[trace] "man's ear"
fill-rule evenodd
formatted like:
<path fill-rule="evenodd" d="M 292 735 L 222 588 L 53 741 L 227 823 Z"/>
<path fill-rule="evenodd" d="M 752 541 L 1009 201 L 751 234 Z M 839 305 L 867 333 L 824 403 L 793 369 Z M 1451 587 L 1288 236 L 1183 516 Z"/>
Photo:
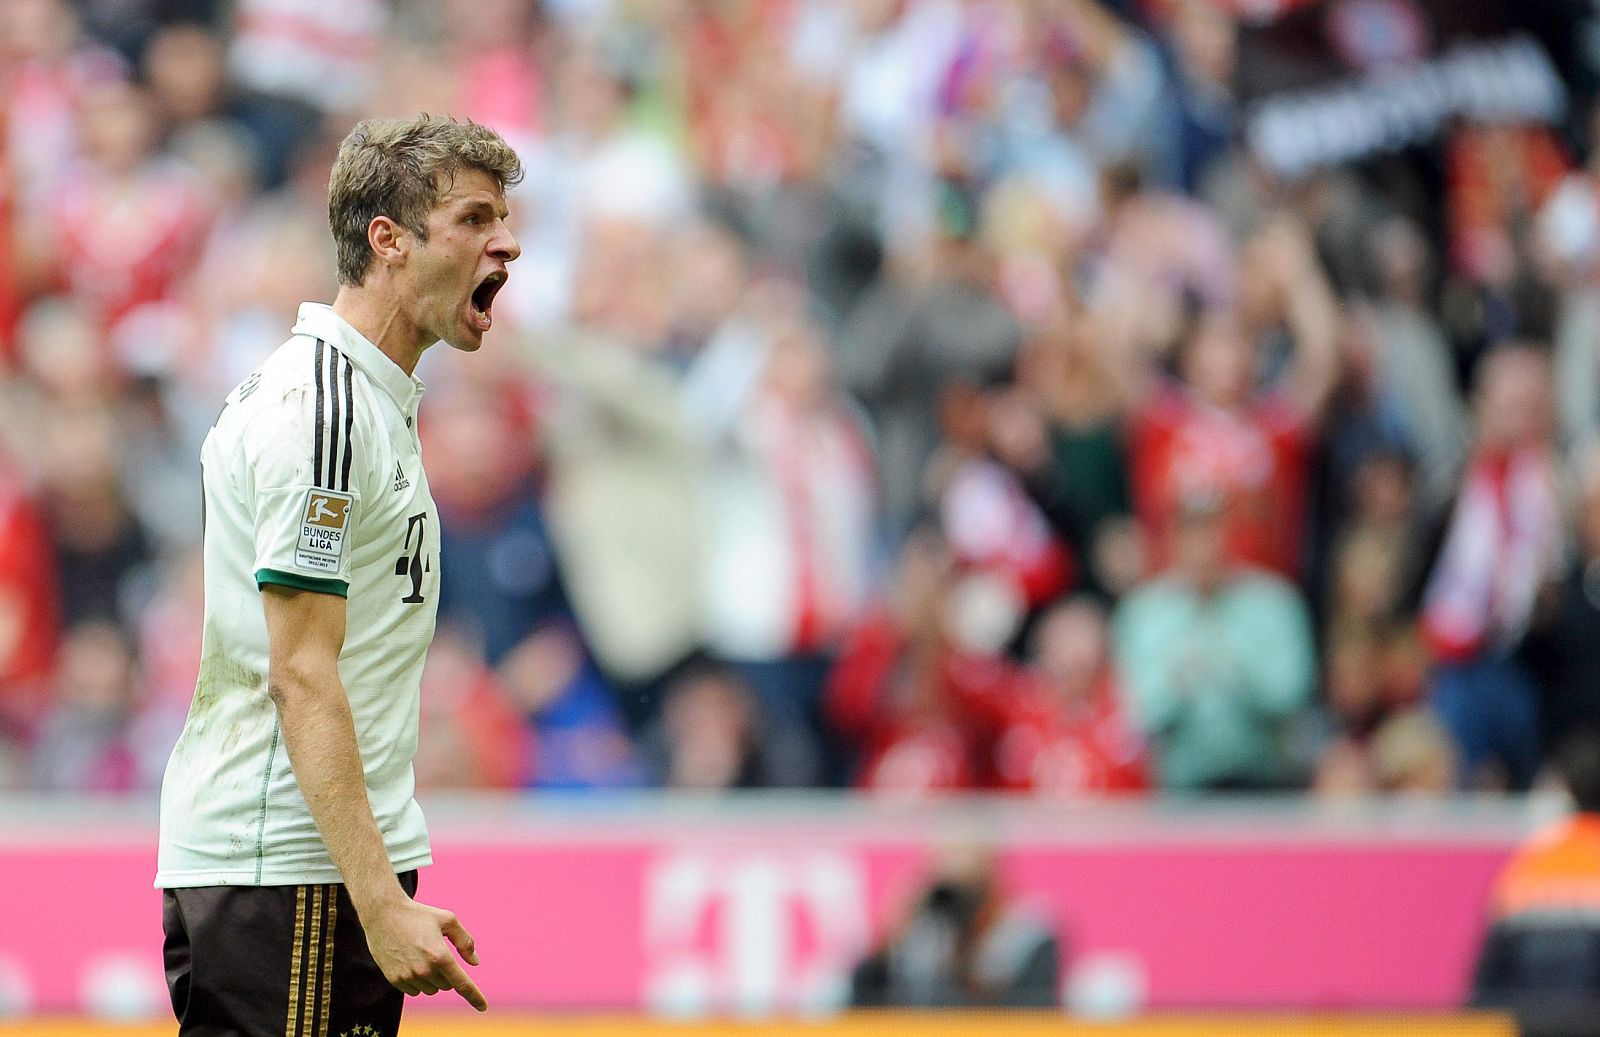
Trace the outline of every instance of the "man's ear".
<path fill-rule="evenodd" d="M 413 236 L 408 230 L 387 216 L 380 215 L 373 218 L 369 224 L 368 231 L 368 243 L 379 263 L 391 266 L 403 264 L 410 250 Z"/>

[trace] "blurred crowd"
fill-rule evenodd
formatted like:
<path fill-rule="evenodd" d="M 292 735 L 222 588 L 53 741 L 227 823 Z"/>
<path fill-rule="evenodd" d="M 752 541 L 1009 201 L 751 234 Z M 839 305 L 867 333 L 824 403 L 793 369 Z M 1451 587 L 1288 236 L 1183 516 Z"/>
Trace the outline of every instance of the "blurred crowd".
<path fill-rule="evenodd" d="M 862 787 L 890 797 L 992 788 L 1045 796 L 1305 790 L 1330 797 L 1530 788 L 1563 738 L 1600 711 L 1600 121 L 1577 85 L 1564 124 L 1456 120 L 1437 140 L 1378 160 L 1282 175 L 1250 153 L 1237 68 L 1250 5 L 1201 0 L 188 0 L 8 0 L 0 6 L 0 788 L 121 791 L 153 788 L 190 702 L 201 640 L 199 445 L 225 394 L 287 336 L 298 303 L 334 295 L 325 180 L 337 141 L 364 115 L 448 112 L 498 128 L 529 167 L 510 203 L 522 247 L 482 354 L 425 357 L 422 440 L 443 525 L 440 629 L 424 681 L 418 783 L 425 787 L 640 788 Z"/>

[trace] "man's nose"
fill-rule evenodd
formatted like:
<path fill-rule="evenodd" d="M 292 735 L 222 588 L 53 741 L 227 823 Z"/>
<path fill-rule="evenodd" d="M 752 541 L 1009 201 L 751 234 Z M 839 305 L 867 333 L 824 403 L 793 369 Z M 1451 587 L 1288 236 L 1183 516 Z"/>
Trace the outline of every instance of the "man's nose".
<path fill-rule="evenodd" d="M 491 257 L 506 263 L 510 263 L 519 257 L 522 251 L 519 243 L 509 228 L 502 222 L 500 228 L 500 233 L 490 242 L 489 253 Z"/>

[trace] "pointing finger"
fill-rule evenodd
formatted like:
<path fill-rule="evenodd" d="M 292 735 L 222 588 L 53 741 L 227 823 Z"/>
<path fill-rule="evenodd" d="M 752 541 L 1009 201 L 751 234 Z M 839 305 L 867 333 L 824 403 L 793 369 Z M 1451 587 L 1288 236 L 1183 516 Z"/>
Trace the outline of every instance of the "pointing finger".
<path fill-rule="evenodd" d="M 449 986 L 454 988 L 461 996 L 479 1012 L 485 1012 L 488 1008 L 488 1002 L 479 989 L 455 961 L 451 960 L 443 972 L 443 976 Z"/>

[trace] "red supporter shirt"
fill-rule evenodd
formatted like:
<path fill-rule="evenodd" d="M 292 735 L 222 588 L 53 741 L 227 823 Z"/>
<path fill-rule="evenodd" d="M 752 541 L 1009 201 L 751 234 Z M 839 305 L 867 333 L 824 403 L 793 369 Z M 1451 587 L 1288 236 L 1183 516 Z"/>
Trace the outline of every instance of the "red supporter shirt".
<path fill-rule="evenodd" d="M 57 233 L 57 260 L 61 274 L 75 298 L 88 304 L 108 327 L 139 305 L 171 299 L 180 280 L 197 264 L 210 222 L 210 197 L 192 175 L 174 163 L 152 162 L 127 182 L 108 176 L 90 167 L 80 167 L 65 179 L 50 201 Z"/>
<path fill-rule="evenodd" d="M 49 535 L 40 515 L 21 495 L 5 485 L 0 472 L 0 714 L 19 720 L 35 719 L 42 704 L 43 689 L 54 663 L 59 623 L 55 568 Z"/>
<path fill-rule="evenodd" d="M 1227 540 L 1233 560 L 1297 579 L 1299 575 L 1307 489 L 1308 423 L 1289 402 L 1274 394 L 1262 394 L 1241 410 L 1227 411 L 1197 402 L 1188 392 L 1170 388 L 1159 393 L 1136 418 L 1131 447 L 1135 509 L 1150 539 L 1151 572 L 1159 572 L 1172 563 L 1180 502 L 1191 492 L 1223 493 L 1227 500 Z"/>
<path fill-rule="evenodd" d="M 971 763 L 971 748 L 965 735 L 956 723 L 942 719 L 915 725 L 885 726 L 879 739 L 870 751 L 858 779 L 860 788 L 882 793 L 913 795 L 975 789 L 977 784 Z"/>
<path fill-rule="evenodd" d="M 1041 683 L 1033 683 L 1014 701 L 1009 717 L 993 746 L 993 766 L 996 785 L 1004 789 L 1070 796 L 1126 792 L 1144 792 L 1150 787 L 1144 744 L 1125 719 L 1109 674 L 1086 702 L 1065 703 Z"/>
<path fill-rule="evenodd" d="M 991 694 L 985 683 L 1004 671 L 1005 664 L 944 649 L 926 676 L 911 673 L 913 646 L 895 618 L 882 608 L 869 615 L 848 639 L 825 687 L 825 708 L 836 729 L 863 749 L 863 762 L 856 782 L 863 788 L 906 793 L 976 788 L 980 782 L 974 762 L 977 742 L 985 723 L 973 710 Z"/>

